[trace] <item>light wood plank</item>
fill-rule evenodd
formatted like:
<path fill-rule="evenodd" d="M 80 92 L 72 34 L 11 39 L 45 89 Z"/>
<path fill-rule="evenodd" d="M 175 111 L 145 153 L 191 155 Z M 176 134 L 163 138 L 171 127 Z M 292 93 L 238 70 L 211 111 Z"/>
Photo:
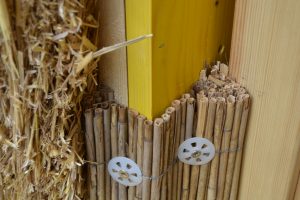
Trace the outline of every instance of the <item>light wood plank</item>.
<path fill-rule="evenodd" d="M 295 194 L 294 199 L 295 200 L 300 200 L 300 176 L 299 176 L 297 185 Z"/>
<path fill-rule="evenodd" d="M 126 40 L 125 25 L 125 6 L 123 0 L 98 0 L 98 4 L 95 11 L 99 16 L 99 39 L 100 47 L 112 45 Z M 115 98 L 118 102 L 127 106 L 128 106 L 128 90 L 127 69 L 126 50 L 127 49 L 123 48 L 118 50 L 102 56 L 100 61 L 99 68 L 99 74 L 100 81 L 114 90 Z"/>
<path fill-rule="evenodd" d="M 296 182 L 299 169 L 298 162 L 300 143 L 300 108 L 299 104 L 300 100 L 300 69 L 299 65 L 300 61 L 300 26 L 299 22 L 300 16 L 300 1 L 294 0 L 237 0 L 236 4 L 230 62 L 231 69 L 230 70 L 231 75 L 248 88 L 252 96 L 253 101 L 246 141 L 244 149 L 244 160 L 241 177 L 241 182 L 239 194 L 239 199 L 248 200 L 258 199 L 271 200 L 280 200 L 289 198 Z"/>

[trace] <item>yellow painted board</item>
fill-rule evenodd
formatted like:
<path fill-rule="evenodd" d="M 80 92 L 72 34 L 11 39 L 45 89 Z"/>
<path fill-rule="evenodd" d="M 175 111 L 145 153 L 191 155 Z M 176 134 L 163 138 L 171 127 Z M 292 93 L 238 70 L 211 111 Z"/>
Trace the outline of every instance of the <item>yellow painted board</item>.
<path fill-rule="evenodd" d="M 234 21 L 230 63 L 230 74 L 243 84 L 248 89 L 252 96 L 252 105 L 250 119 L 244 149 L 243 163 L 240 184 L 239 196 L 238 199 L 247 200 L 280 200 L 291 199 L 295 191 L 295 186 L 299 174 L 300 124 L 300 83 L 299 79 L 300 75 L 300 69 L 299 65 L 300 61 L 300 28 L 299 24 L 300 14 L 300 1 L 296 0 L 237 0 Z"/>
<path fill-rule="evenodd" d="M 148 39 L 141 42 L 132 45 L 127 48 L 128 81 L 129 102 L 129 106 L 137 110 L 146 116 L 151 119 L 152 115 L 152 68 L 151 70 L 152 62 L 152 52 L 151 48 L 152 44 L 152 39 Z M 139 36 L 147 34 L 152 33 L 151 20 L 151 13 L 152 7 L 151 0 L 125 0 L 126 14 L 126 27 L 127 39 L 131 39 Z"/>
<path fill-rule="evenodd" d="M 218 53 L 219 47 L 223 45 L 228 59 L 233 15 L 234 1 L 191 0 L 187 1 L 159 0 L 153 0 L 153 7 L 152 11 L 153 19 L 152 23 L 154 35 L 152 49 L 153 60 L 152 71 L 152 117 L 160 116 L 173 99 L 179 98 L 182 93 L 189 91 L 192 84 L 196 81 L 205 62 L 210 62 L 219 59 L 226 61 L 225 54 L 219 58 Z"/>
<path fill-rule="evenodd" d="M 190 87 L 197 79 L 199 73 L 205 62 L 215 61 L 216 59 L 225 61 L 229 59 L 229 53 L 232 23 L 234 4 L 234 0 L 221 0 L 217 1 L 209 0 L 191 0 L 185 1 L 163 0 L 148 0 L 144 1 L 134 0 L 126 0 L 126 19 L 127 39 L 143 34 L 151 32 L 154 34 L 152 40 L 128 48 L 129 106 L 137 109 L 150 118 L 160 116 L 173 99 L 179 98 L 180 94 L 189 91 Z M 221 56 L 217 53 L 220 46 L 224 46 L 225 50 Z M 144 86 L 140 91 L 140 86 L 136 86 L 138 83 Z"/>

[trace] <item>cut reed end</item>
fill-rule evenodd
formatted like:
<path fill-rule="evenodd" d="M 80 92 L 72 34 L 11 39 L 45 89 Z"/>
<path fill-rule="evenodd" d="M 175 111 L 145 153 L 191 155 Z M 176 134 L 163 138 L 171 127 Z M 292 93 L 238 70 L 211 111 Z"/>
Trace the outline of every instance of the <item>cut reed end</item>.
<path fill-rule="evenodd" d="M 170 115 L 174 112 L 175 112 L 175 108 L 173 107 L 169 107 L 166 109 L 166 113 Z"/>
<path fill-rule="evenodd" d="M 164 121 L 169 121 L 170 119 L 170 115 L 166 113 L 165 113 L 160 117 L 162 117 Z"/>
<path fill-rule="evenodd" d="M 180 100 L 173 100 L 171 105 L 176 109 L 174 110 L 178 110 L 180 107 Z"/>
<path fill-rule="evenodd" d="M 132 116 L 138 116 L 139 114 L 140 113 L 136 110 L 131 108 L 128 110 L 128 114 Z"/>
<path fill-rule="evenodd" d="M 154 122 L 154 126 L 161 127 L 163 125 L 164 121 L 162 118 L 156 118 Z"/>
<path fill-rule="evenodd" d="M 101 108 L 96 108 L 94 112 L 95 112 L 95 115 L 98 115 L 103 113 L 103 109 Z"/>

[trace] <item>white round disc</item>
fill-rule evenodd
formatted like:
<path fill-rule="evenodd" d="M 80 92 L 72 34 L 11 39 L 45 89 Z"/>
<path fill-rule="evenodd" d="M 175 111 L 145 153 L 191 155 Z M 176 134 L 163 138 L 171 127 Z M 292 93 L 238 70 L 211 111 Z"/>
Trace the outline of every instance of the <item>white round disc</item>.
<path fill-rule="evenodd" d="M 198 137 L 194 137 L 188 139 L 182 143 L 179 147 L 178 152 L 178 157 L 181 162 L 191 165 L 202 165 L 206 164 L 212 160 L 215 154 L 215 149 L 213 144 L 207 139 Z"/>
<path fill-rule="evenodd" d="M 132 160 L 125 157 L 114 157 L 109 161 L 108 166 L 108 170 L 112 178 L 116 181 L 123 185 L 128 186 L 135 186 L 142 182 L 142 174 L 140 169 L 138 165 Z"/>

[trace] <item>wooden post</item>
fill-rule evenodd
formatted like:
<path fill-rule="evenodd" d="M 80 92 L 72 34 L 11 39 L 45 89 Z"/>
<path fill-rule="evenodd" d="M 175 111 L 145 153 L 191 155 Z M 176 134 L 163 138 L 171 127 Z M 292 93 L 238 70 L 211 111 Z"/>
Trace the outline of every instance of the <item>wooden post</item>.
<path fill-rule="evenodd" d="M 160 116 L 162 112 L 170 103 L 173 99 L 185 92 L 198 77 L 199 71 L 205 61 L 209 62 L 218 59 L 227 61 L 229 54 L 230 41 L 231 37 L 234 1 L 198 0 L 179 1 L 174 4 L 174 0 L 126 0 L 126 34 L 128 40 L 142 34 L 153 33 L 154 37 L 150 40 L 145 41 L 128 47 L 128 76 L 129 106 L 146 115 L 149 119 Z M 217 49 L 221 49 L 219 55 Z"/>
<path fill-rule="evenodd" d="M 300 29 L 299 23 L 300 13 L 300 2 L 296 0 L 282 0 L 268 1 L 252 0 L 250 1 L 236 0 L 232 45 L 231 44 L 230 75 L 247 88 L 251 96 L 251 109 L 244 148 L 243 159 L 238 199 L 270 199 L 274 200 L 291 199 L 293 195 L 299 169 L 299 156 L 300 136 L 299 132 L 300 110 L 299 104 L 300 100 L 299 65 Z"/>

